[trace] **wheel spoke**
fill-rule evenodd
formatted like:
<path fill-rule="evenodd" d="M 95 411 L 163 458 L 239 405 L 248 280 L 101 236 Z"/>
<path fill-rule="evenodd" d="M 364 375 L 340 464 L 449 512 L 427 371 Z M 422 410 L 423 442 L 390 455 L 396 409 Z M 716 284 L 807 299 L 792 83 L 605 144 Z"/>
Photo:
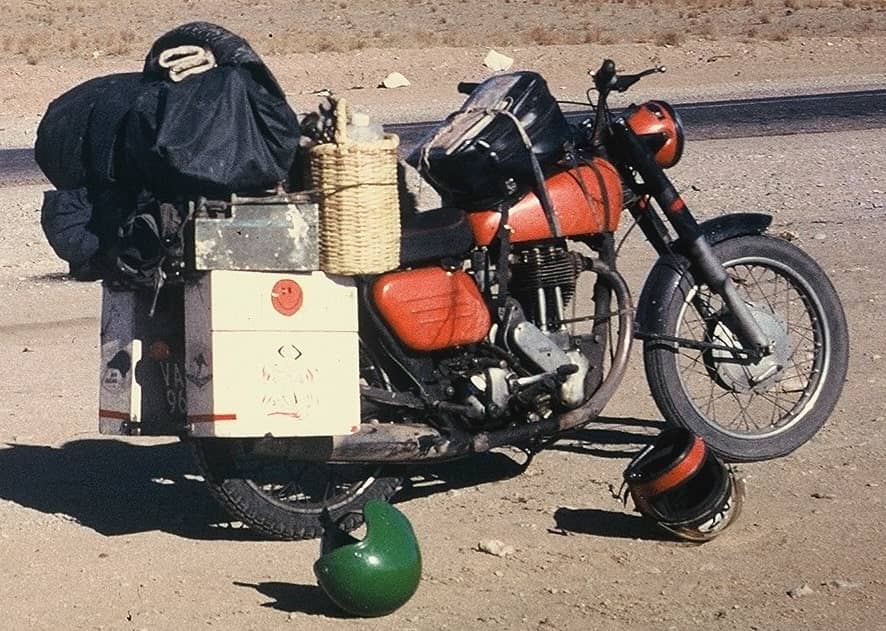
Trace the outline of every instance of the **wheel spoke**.
<path fill-rule="evenodd" d="M 822 323 L 816 315 L 813 303 L 790 270 L 782 267 L 774 260 L 747 257 L 738 263 L 726 267 L 742 298 L 752 307 L 752 314 L 782 346 L 777 348 L 776 357 L 782 365 L 774 375 L 764 373 L 774 360 L 766 360 L 761 364 L 741 363 L 738 367 L 724 351 L 694 352 L 680 347 L 674 359 L 684 394 L 707 421 L 732 433 L 744 436 L 762 435 L 785 428 L 795 421 L 820 380 Z M 680 314 L 673 330 L 678 337 L 740 348 L 734 334 L 722 320 L 724 309 L 721 298 L 704 285 L 697 285 L 685 293 Z M 766 387 L 767 391 L 747 390 L 748 386 Z M 756 384 L 761 377 L 766 377 L 767 383 Z"/>

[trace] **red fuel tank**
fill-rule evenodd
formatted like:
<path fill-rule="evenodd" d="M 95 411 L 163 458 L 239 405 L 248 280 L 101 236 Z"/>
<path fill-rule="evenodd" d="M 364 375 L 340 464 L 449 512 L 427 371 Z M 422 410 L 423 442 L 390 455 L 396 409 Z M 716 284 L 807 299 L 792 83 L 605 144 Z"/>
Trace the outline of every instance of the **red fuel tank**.
<path fill-rule="evenodd" d="M 622 182 L 617 171 L 608 161 L 594 157 L 590 162 L 553 175 L 545 181 L 563 236 L 569 236 L 616 231 L 623 206 Z M 508 223 L 512 229 L 510 240 L 514 243 L 549 239 L 552 235 L 542 205 L 535 193 L 530 192 L 509 209 Z M 501 214 L 493 210 L 468 213 L 468 217 L 478 245 L 490 245 L 497 232 Z"/>
<path fill-rule="evenodd" d="M 410 348 L 420 351 L 438 350 L 482 340 L 489 331 L 491 320 L 488 309 L 473 279 L 463 271 L 449 271 L 435 267 L 383 274 L 377 279 L 373 287 L 373 298 L 378 310 L 400 340 Z"/>

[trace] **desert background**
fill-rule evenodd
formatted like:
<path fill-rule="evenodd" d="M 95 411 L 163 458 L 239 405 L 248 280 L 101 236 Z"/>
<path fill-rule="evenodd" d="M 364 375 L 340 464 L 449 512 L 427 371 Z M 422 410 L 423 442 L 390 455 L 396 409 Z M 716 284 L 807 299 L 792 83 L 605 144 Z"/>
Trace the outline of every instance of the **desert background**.
<path fill-rule="evenodd" d="M 512 477 L 499 457 L 456 463 L 438 480 L 408 489 L 395 499 L 416 528 L 424 556 L 424 578 L 413 600 L 386 619 L 342 619 L 317 587 L 310 566 L 319 554 L 319 542 L 263 542 L 225 516 L 202 485 L 186 446 L 173 441 L 101 438 L 97 431 L 99 286 L 68 281 L 39 229 L 39 208 L 46 183 L 26 182 L 0 189 L 0 475 L 0 627 L 12 629 L 607 629 L 878 629 L 886 616 L 885 505 L 886 436 L 882 321 L 886 192 L 883 164 L 886 129 L 691 142 L 672 176 L 699 218 L 753 209 L 774 213 L 773 233 L 786 234 L 820 261 L 840 293 L 850 324 L 852 362 L 842 401 L 816 439 L 785 459 L 740 467 L 749 491 L 741 521 L 720 538 L 701 547 L 674 542 L 646 525 L 612 496 L 627 458 L 662 420 L 647 393 L 638 346 L 625 384 L 600 419 L 574 439 L 540 454 L 524 474 Z M 513 69 L 540 70 L 559 99 L 583 100 L 589 71 L 609 56 L 626 72 L 663 64 L 669 69 L 612 100 L 615 106 L 654 97 L 680 102 L 882 88 L 886 82 L 886 1 L 791 0 L 570 2 L 537 0 L 492 2 L 416 1 L 357 2 L 74 0 L 60 2 L 11 0 L 0 6 L 0 148 L 29 147 L 48 102 L 82 80 L 114 72 L 138 70 L 152 41 L 177 24 L 197 19 L 216 22 L 246 37 L 263 56 L 299 113 L 315 107 L 320 89 L 344 95 L 386 123 L 440 119 L 461 103 L 454 84 L 491 75 L 481 62 L 491 48 L 515 59 Z M 622 251 L 621 266 L 636 297 L 651 260 L 650 248 L 635 234 Z M 477 551 L 479 540 L 496 539 L 514 547 L 514 553 L 500 558 Z M 383 77 L 396 70 L 411 82 L 406 88 L 379 89 Z"/>

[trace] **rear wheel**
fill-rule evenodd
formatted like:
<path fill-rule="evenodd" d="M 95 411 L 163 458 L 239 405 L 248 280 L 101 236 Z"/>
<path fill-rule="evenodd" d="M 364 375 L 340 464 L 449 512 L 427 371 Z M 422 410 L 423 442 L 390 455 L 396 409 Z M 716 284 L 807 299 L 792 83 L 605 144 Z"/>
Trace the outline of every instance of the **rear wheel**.
<path fill-rule="evenodd" d="M 257 458 L 252 454 L 255 439 L 214 439 L 193 440 L 196 457 L 211 492 L 227 511 L 253 529 L 270 538 L 293 540 L 320 537 L 328 517 L 342 530 L 352 530 L 363 524 L 362 507 L 371 499 L 387 500 L 395 494 L 401 482 L 400 478 L 385 473 L 385 468 L 377 464 L 335 464 L 319 462 L 273 461 Z M 361 345 L 360 370 L 362 383 L 386 388 L 387 381 L 383 372 Z"/>
<path fill-rule="evenodd" d="M 713 247 L 763 333 L 773 342 L 772 352 L 758 361 L 739 359 L 727 348 L 740 348 L 740 343 L 730 327 L 731 317 L 721 299 L 704 284 L 698 284 L 685 266 L 678 283 L 661 282 L 662 320 L 657 333 L 707 344 L 708 348 L 692 348 L 677 342 L 654 339 L 644 342 L 645 369 L 653 397 L 666 420 L 685 427 L 700 435 L 720 455 L 732 461 L 754 461 L 784 456 L 805 443 L 819 430 L 833 410 L 841 392 L 848 364 L 848 335 L 845 317 L 837 294 L 821 268 L 807 254 L 786 241 L 758 235 L 734 238 Z"/>
<path fill-rule="evenodd" d="M 252 456 L 253 439 L 201 439 L 194 442 L 197 460 L 212 493 L 228 512 L 251 528 L 268 537 L 290 540 L 315 538 L 323 533 L 324 511 L 343 529 L 351 530 L 362 524 L 362 506 L 371 499 L 388 500 L 396 491 L 400 481 L 397 477 L 384 476 L 382 467 L 375 465 L 292 462 L 269 462 Z"/>

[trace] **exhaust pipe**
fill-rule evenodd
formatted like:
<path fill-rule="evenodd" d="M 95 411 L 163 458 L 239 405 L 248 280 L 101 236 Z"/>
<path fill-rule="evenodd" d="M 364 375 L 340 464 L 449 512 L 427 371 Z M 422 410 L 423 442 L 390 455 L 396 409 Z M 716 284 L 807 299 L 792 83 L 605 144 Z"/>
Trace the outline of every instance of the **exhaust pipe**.
<path fill-rule="evenodd" d="M 601 262 L 585 257 L 585 268 L 606 279 L 616 295 L 619 327 L 617 344 L 610 371 L 592 397 L 582 406 L 553 418 L 538 422 L 474 435 L 460 430 L 444 433 L 429 425 L 385 423 L 363 423 L 357 433 L 342 436 L 295 438 L 276 438 L 269 436 L 259 439 L 254 446 L 253 455 L 264 458 L 302 461 L 343 463 L 347 462 L 404 464 L 447 460 L 484 452 L 497 447 L 524 442 L 537 436 L 555 434 L 581 426 L 597 417 L 614 394 L 621 382 L 627 367 L 633 336 L 633 308 L 629 290 L 622 276 Z"/>

